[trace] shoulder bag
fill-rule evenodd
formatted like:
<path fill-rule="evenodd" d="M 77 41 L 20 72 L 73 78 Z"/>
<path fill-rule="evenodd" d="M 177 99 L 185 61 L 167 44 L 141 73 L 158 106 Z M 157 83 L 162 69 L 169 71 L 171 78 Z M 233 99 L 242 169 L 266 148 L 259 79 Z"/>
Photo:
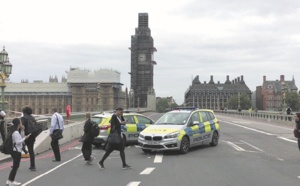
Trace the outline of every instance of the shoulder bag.
<path fill-rule="evenodd" d="M 60 128 L 60 127 L 57 115 L 56 114 L 57 122 L 59 129 L 57 129 L 53 130 L 53 132 L 51 136 L 52 140 L 54 141 L 55 140 L 59 140 L 63 138 L 62 131 Z"/>
<path fill-rule="evenodd" d="M 121 138 L 115 130 L 115 124 L 113 128 L 114 129 L 112 129 L 110 134 L 108 138 L 108 141 L 109 145 L 119 145 L 121 142 Z"/>

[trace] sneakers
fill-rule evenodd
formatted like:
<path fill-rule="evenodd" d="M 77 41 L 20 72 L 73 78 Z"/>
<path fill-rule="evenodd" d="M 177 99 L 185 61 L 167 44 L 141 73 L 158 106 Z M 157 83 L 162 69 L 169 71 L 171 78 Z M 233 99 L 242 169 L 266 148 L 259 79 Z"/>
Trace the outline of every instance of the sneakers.
<path fill-rule="evenodd" d="M 125 167 L 124 165 L 122 169 L 125 169 L 123 170 L 127 169 L 131 169 L 131 166 L 127 165 L 125 165 Z"/>
<path fill-rule="evenodd" d="M 100 169 L 105 169 L 105 168 L 102 162 L 99 162 L 98 165 Z"/>
<path fill-rule="evenodd" d="M 21 185 L 21 183 L 19 182 L 14 181 L 12 182 L 9 180 L 7 180 L 6 183 L 6 185 L 10 186 L 14 186 Z"/>
<path fill-rule="evenodd" d="M 87 161 L 88 166 L 89 165 L 93 164 L 92 163 L 95 158 L 91 156 L 90 158 L 91 159 Z"/>
<path fill-rule="evenodd" d="M 34 171 L 36 171 L 36 167 L 29 167 L 29 170 Z"/>

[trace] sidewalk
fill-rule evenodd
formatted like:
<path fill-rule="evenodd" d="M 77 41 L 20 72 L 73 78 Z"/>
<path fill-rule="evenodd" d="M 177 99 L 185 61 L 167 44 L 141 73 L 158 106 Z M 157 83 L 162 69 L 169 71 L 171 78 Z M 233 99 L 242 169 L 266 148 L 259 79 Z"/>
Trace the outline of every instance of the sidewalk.
<path fill-rule="evenodd" d="M 83 133 L 83 131 L 84 121 L 79 121 L 72 124 L 66 125 L 64 130 L 63 133 L 64 138 L 59 141 L 60 144 L 63 144 L 70 141 L 80 137 Z M 49 135 L 49 130 L 44 130 L 36 139 L 34 146 L 34 148 L 35 154 L 39 154 L 51 149 L 51 144 L 50 146 L 51 140 L 51 139 Z M 3 161 L 8 160 L 12 157 L 10 155 L 6 155 L 0 152 L 0 162 Z M 0 139 L 1 143 L 0 144 L 2 144 L 2 139 Z"/>

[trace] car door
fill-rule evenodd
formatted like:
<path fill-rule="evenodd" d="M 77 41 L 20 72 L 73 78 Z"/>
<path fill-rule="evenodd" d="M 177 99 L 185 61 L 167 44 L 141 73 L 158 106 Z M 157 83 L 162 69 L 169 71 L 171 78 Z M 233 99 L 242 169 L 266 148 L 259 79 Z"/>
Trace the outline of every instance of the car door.
<path fill-rule="evenodd" d="M 126 125 L 122 127 L 122 131 L 125 135 L 126 137 L 126 141 L 132 141 L 137 140 L 138 136 L 137 132 L 136 121 L 134 117 L 134 115 L 125 115 L 123 116 L 126 122 Z"/>
<path fill-rule="evenodd" d="M 211 128 L 210 117 L 206 111 L 200 111 L 201 119 L 201 123 L 204 125 L 201 125 L 202 129 L 201 130 L 202 136 L 202 140 L 203 142 L 209 139 L 211 134 Z"/>
<path fill-rule="evenodd" d="M 201 137 L 199 128 L 200 120 L 199 112 L 196 112 L 192 114 L 190 118 L 188 129 L 188 134 L 190 138 L 190 145 L 193 146 L 199 145 L 201 142 Z"/>

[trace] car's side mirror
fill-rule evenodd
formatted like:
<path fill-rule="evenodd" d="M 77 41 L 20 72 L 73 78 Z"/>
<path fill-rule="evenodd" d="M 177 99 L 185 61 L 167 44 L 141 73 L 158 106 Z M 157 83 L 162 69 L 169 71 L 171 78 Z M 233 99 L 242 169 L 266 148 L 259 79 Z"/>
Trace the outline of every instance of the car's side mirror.
<path fill-rule="evenodd" d="M 191 124 L 194 125 L 199 125 L 199 121 L 195 121 Z"/>

